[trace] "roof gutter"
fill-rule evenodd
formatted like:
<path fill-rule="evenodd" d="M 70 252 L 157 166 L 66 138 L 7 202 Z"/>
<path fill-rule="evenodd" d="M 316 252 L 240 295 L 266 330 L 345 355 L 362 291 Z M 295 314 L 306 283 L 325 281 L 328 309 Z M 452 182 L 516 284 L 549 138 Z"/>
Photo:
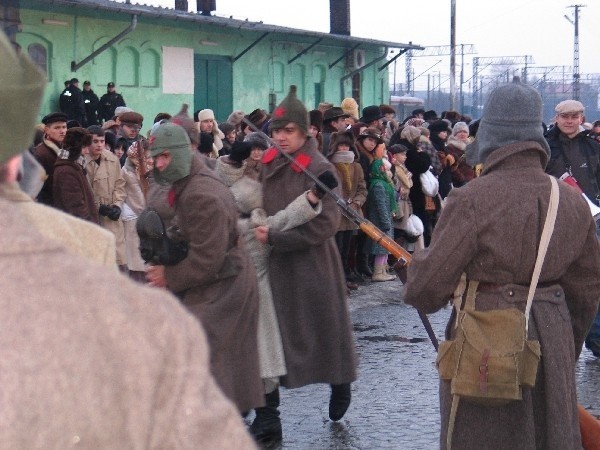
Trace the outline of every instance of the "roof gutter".
<path fill-rule="evenodd" d="M 340 78 L 340 100 L 343 100 L 345 98 L 344 87 L 344 81 L 352 77 L 356 74 L 361 72 L 382 60 L 382 59 L 386 58 L 388 51 L 388 46 L 385 46 L 383 54 L 364 66 L 359 68 Z"/>
<path fill-rule="evenodd" d="M 88 56 L 78 63 L 74 61 L 71 62 L 71 71 L 76 72 L 80 68 L 92 60 L 98 55 L 106 50 L 118 42 L 135 29 L 137 25 L 137 16 L 135 13 L 131 18 L 131 22 L 129 26 L 124 30 L 116 36 L 104 44 Z"/>

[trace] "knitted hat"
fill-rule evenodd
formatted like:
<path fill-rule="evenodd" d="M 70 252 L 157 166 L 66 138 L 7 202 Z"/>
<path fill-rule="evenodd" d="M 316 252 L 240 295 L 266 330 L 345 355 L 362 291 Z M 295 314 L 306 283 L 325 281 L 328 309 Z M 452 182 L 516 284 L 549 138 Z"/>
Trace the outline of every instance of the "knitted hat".
<path fill-rule="evenodd" d="M 323 127 L 323 114 L 320 110 L 316 109 L 314 110 L 309 111 L 309 117 L 310 125 L 311 125 L 317 128 L 319 132 L 321 132 Z"/>
<path fill-rule="evenodd" d="M 265 134 L 261 132 L 251 132 L 244 138 L 244 142 L 248 142 L 253 148 L 257 147 L 263 150 L 269 149 L 270 144 Z"/>
<path fill-rule="evenodd" d="M 467 131 L 465 132 L 469 133 L 469 129 L 468 125 L 464 122 L 456 122 L 452 129 L 452 136 L 455 136 L 458 132 L 463 131 Z"/>
<path fill-rule="evenodd" d="M 239 110 L 237 110 L 232 112 L 229 116 L 227 120 L 227 122 L 235 126 L 238 126 L 242 121 L 245 115 L 243 111 Z"/>
<path fill-rule="evenodd" d="M 31 142 L 33 128 L 34 128 L 42 99 L 43 90 L 46 84 L 45 78 L 27 56 L 15 53 L 13 46 L 8 40 L 2 31 L 0 31 L 0 83 L 0 137 L 0 164 L 4 162 L 9 158 L 25 150 Z"/>
<path fill-rule="evenodd" d="M 476 139 L 467 148 L 467 162 L 473 166 L 478 163 L 483 163 L 494 150 L 516 142 L 529 141 L 537 142 L 550 156 L 550 148 L 543 134 L 542 121 L 542 101 L 538 92 L 533 88 L 520 82 L 517 77 L 512 82 L 496 88 L 489 96 L 484 107 Z"/>
<path fill-rule="evenodd" d="M 358 104 L 355 99 L 350 97 L 351 98 L 347 98 L 343 99 L 340 105 L 341 109 L 347 114 L 357 120 L 358 120 L 359 116 L 359 108 Z"/>
<path fill-rule="evenodd" d="M 165 185 L 171 184 L 176 181 L 189 175 L 190 171 L 193 154 L 190 150 L 190 141 L 187 133 L 181 126 L 168 122 L 158 125 L 152 133 L 150 137 L 150 151 L 153 159 L 168 150 L 171 155 L 171 164 L 161 172 L 155 167 L 153 172 L 155 180 L 159 183 Z"/>
<path fill-rule="evenodd" d="M 198 130 L 193 118 L 188 115 L 189 105 L 184 103 L 180 111 L 175 116 L 171 117 L 170 121 L 175 124 L 180 126 L 187 132 L 190 139 L 192 145 L 196 146 L 199 141 L 198 134 Z"/>
<path fill-rule="evenodd" d="M 336 152 L 338 145 L 347 145 L 351 148 L 354 146 L 355 142 L 354 136 L 352 132 L 348 130 L 343 132 L 333 132 L 330 137 L 330 143 L 329 145 L 330 153 Z"/>
<path fill-rule="evenodd" d="M 400 138 L 408 141 L 412 143 L 414 143 L 420 138 L 421 134 L 421 132 L 419 128 L 413 126 L 407 125 L 402 130 L 400 134 Z"/>
<path fill-rule="evenodd" d="M 210 109 L 204 109 L 199 111 L 197 117 L 198 117 L 198 121 L 201 122 L 205 120 L 215 120 L 214 112 Z"/>
<path fill-rule="evenodd" d="M 270 131 L 281 129 L 291 122 L 295 123 L 306 134 L 308 134 L 308 112 L 304 105 L 297 99 L 296 92 L 297 89 L 295 85 L 291 85 L 288 94 L 275 110 L 274 110 L 271 123 L 269 127 Z"/>

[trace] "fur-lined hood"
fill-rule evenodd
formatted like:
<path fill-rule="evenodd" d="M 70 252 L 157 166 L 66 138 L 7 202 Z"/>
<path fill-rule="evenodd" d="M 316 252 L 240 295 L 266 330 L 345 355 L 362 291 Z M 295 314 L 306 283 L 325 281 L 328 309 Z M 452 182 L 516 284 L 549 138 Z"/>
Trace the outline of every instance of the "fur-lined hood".
<path fill-rule="evenodd" d="M 446 145 L 448 146 L 452 146 L 462 151 L 465 151 L 467 144 L 467 143 L 461 140 L 460 140 L 453 136 L 450 136 L 447 141 Z"/>

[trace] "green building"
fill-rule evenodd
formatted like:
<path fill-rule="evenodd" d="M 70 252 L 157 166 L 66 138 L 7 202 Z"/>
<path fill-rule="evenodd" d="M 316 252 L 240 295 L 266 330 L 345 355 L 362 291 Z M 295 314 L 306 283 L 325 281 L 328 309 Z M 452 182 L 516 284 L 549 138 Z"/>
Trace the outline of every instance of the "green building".
<path fill-rule="evenodd" d="M 41 115 L 58 109 L 58 97 L 68 79 L 90 80 L 94 90 L 99 97 L 105 93 L 107 83 L 113 81 L 129 106 L 144 115 L 146 129 L 157 112 L 177 113 L 183 103 L 188 103 L 192 111 L 204 108 L 213 108 L 218 120 L 225 120 L 232 110 L 250 111 L 260 107 L 270 112 L 282 100 L 291 84 L 298 85 L 298 96 L 310 110 L 325 101 L 337 104 L 345 97 L 355 97 L 361 107 L 389 102 L 387 62 L 390 56 L 397 57 L 407 50 L 420 46 L 387 42 L 349 36 L 349 10 L 344 11 L 348 27 L 341 34 L 313 32 L 221 17 L 187 11 L 187 1 L 176 1 L 179 10 L 103 0 L 5 0 L 0 7 L 0 19 L 4 31 L 30 55 L 47 75 L 48 80 Z"/>

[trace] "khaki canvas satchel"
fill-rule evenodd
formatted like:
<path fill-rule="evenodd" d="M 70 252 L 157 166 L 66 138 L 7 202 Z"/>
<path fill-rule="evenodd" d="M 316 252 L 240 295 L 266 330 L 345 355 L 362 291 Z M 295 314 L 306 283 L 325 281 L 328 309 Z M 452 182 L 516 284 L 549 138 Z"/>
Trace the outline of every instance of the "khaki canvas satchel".
<path fill-rule="evenodd" d="M 541 238 L 524 313 L 515 308 L 486 311 L 475 311 L 475 304 L 478 282 L 472 280 L 468 282 L 464 273 L 454 295 L 454 303 L 457 311 L 455 340 L 441 342 L 436 362 L 440 378 L 451 381 L 451 393 L 453 397 L 448 434 L 448 448 L 451 447 L 451 437 L 459 398 L 487 406 L 498 406 L 513 401 L 522 399 L 522 387 L 534 387 L 541 352 L 539 342 L 527 339 L 530 310 L 545 256 L 554 226 L 559 200 L 558 185 L 555 177 L 550 177 L 552 189 L 549 206 Z M 467 293 L 463 308 L 459 309 L 466 289 Z"/>

